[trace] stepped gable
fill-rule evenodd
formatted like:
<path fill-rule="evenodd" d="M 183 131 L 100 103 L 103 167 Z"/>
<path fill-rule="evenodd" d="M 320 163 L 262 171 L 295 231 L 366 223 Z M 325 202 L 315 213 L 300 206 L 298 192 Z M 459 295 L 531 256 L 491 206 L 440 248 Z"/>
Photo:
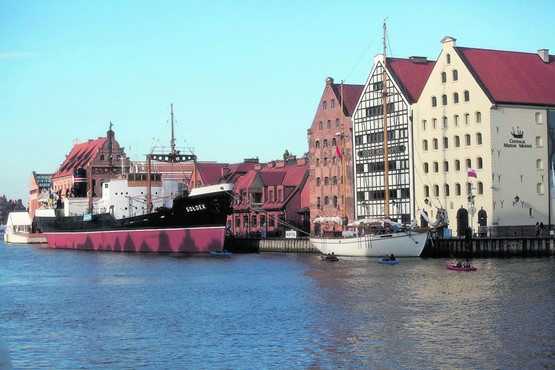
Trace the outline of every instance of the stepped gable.
<path fill-rule="evenodd" d="M 68 176 L 73 174 L 73 170 L 77 168 L 86 168 L 89 164 L 96 156 L 99 150 L 108 139 L 104 137 L 94 140 L 90 140 L 86 142 L 75 145 L 58 170 L 53 176 L 53 178 Z"/>
<path fill-rule="evenodd" d="M 541 50 L 537 53 L 530 53 L 459 47 L 454 48 L 481 86 L 492 102 L 501 103 L 539 105 L 555 105 L 555 56 L 547 54 L 547 50 Z M 543 60 L 539 52 L 546 52 Z"/>
<path fill-rule="evenodd" d="M 388 70 L 398 86 L 402 89 L 404 94 L 411 104 L 417 102 L 428 79 L 436 63 L 435 61 L 429 61 L 424 57 L 411 57 L 407 59 L 403 58 L 388 58 L 387 60 Z"/>

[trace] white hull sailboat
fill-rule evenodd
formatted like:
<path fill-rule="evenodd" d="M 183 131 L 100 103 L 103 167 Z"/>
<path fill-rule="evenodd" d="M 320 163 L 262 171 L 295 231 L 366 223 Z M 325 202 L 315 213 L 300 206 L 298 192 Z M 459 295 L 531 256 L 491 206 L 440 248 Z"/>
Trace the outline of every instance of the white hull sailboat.
<path fill-rule="evenodd" d="M 371 232 L 371 223 L 367 223 L 366 232 L 364 227 L 357 227 L 360 225 L 353 225 L 356 231 L 345 230 L 341 235 L 310 237 L 311 244 L 323 254 L 333 254 L 339 256 L 355 256 L 378 257 L 392 254 L 396 257 L 419 257 L 422 253 L 428 238 L 428 230 L 416 229 L 412 226 L 397 224 L 389 219 L 389 176 L 387 120 L 387 96 L 386 39 L 386 27 L 384 22 L 384 57 L 382 92 L 383 115 L 384 171 L 384 191 L 385 197 L 384 206 L 385 214 L 380 222 L 383 227 L 380 231 Z M 341 143 L 344 144 L 344 127 L 342 114 L 341 135 Z M 347 225 L 347 218 L 345 214 L 337 223 Z M 346 191 L 345 184 L 343 181 L 343 205 L 346 199 Z M 345 162 L 342 156 L 342 173 L 345 174 Z M 321 222 L 318 216 L 313 222 Z"/>
<path fill-rule="evenodd" d="M 397 257 L 419 257 L 424 249 L 428 236 L 428 232 L 405 231 L 401 232 L 389 233 L 383 234 L 348 237 L 328 238 L 310 238 L 312 245 L 324 254 L 332 253 L 337 256 L 372 257 L 379 257 L 393 254 Z"/>

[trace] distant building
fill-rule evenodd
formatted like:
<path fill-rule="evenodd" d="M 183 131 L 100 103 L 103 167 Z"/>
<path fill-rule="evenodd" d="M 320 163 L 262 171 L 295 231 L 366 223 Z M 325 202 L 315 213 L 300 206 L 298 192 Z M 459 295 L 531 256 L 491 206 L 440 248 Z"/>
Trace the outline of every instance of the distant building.
<path fill-rule="evenodd" d="M 307 132 L 309 148 L 310 168 L 310 178 L 309 182 L 310 192 L 310 214 L 311 220 L 320 217 L 346 216 L 348 220 L 354 220 L 353 171 L 352 135 L 351 115 L 359 99 L 364 85 L 343 85 L 334 83 L 333 77 L 328 78 L 311 126 Z M 341 160 L 345 160 L 346 173 L 342 174 Z M 314 224 L 310 227 L 314 230 Z"/>
<path fill-rule="evenodd" d="M 39 198 L 42 196 L 50 197 L 51 193 L 52 185 L 52 174 L 38 174 L 33 170 L 29 185 L 29 215 L 32 221 L 34 217 L 35 211 L 39 206 Z"/>
<path fill-rule="evenodd" d="M 237 178 L 234 182 L 236 195 L 233 213 L 229 218 L 229 229 L 232 234 L 238 236 L 262 237 L 271 236 L 284 236 L 284 231 L 289 228 L 295 228 L 300 229 L 308 233 L 310 226 L 309 200 L 310 188 L 306 186 L 309 173 L 309 168 L 306 158 L 298 160 L 294 157 L 290 157 L 287 161 L 277 161 L 264 165 L 258 165 Z"/>

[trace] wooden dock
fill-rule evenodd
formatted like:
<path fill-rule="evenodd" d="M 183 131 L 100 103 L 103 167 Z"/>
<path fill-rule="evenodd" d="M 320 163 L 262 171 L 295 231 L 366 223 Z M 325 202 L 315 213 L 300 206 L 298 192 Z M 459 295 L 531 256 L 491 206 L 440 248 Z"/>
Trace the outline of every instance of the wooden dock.
<path fill-rule="evenodd" d="M 421 257 L 443 258 L 460 257 L 498 257 L 529 256 L 546 256 L 555 255 L 555 238 L 551 237 L 506 237 L 502 238 L 474 238 L 469 240 L 453 238 L 449 239 L 429 239 Z M 252 253 L 267 252 L 290 253 L 320 253 L 311 244 L 308 238 L 225 238 L 225 249 L 237 253 Z"/>

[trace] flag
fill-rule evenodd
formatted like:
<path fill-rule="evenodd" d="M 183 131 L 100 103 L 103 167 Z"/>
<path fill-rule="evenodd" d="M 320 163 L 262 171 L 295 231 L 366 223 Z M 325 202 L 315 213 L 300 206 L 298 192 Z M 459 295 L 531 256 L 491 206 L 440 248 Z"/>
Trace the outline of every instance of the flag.
<path fill-rule="evenodd" d="M 342 155 L 341 150 L 338 145 L 337 143 L 336 145 L 336 152 L 339 158 L 342 158 Z"/>
<path fill-rule="evenodd" d="M 477 174 L 475 170 L 469 167 L 467 169 L 467 177 L 472 177 L 477 178 Z"/>

